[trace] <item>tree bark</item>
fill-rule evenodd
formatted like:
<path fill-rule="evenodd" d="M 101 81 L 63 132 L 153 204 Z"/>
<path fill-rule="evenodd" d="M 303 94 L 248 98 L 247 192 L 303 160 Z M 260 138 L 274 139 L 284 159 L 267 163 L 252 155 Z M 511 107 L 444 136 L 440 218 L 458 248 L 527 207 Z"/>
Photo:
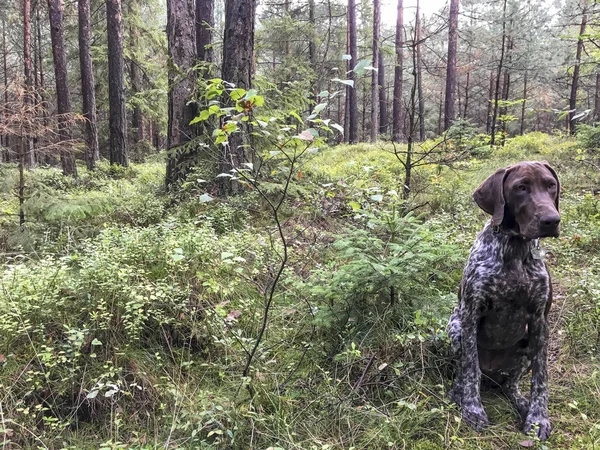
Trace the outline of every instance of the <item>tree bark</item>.
<path fill-rule="evenodd" d="M 470 78 L 470 72 L 467 72 L 466 77 L 465 94 L 464 107 L 463 118 L 466 120 L 469 103 L 469 98 Z"/>
<path fill-rule="evenodd" d="M 48 0 L 52 48 L 55 73 L 56 92 L 57 100 L 57 111 L 59 115 L 59 132 L 60 140 L 63 141 L 70 139 L 70 134 L 66 124 L 67 120 L 67 115 L 71 113 L 71 105 L 68 81 L 66 51 L 64 42 L 63 23 L 63 5 L 62 0 Z M 61 150 L 61 163 L 63 174 L 68 175 L 77 176 L 77 169 L 74 156 L 69 150 Z"/>
<path fill-rule="evenodd" d="M 106 0 L 107 29 L 108 43 L 108 68 L 109 112 L 110 152 L 110 163 L 128 167 L 127 143 L 127 123 L 125 97 L 124 74 L 123 43 L 122 16 L 121 0 Z"/>
<path fill-rule="evenodd" d="M 254 62 L 254 32 L 255 10 L 256 4 L 254 0 L 225 0 L 225 22 L 223 52 L 222 79 L 233 83 L 239 87 L 247 90 L 251 88 Z M 233 168 L 241 168 L 242 164 L 248 162 L 249 156 L 245 144 L 245 137 L 243 131 L 230 135 L 228 145 L 224 146 L 221 162 L 221 173 L 229 173 Z M 241 186 L 235 183 L 223 182 L 221 186 L 221 194 L 225 195 L 238 192 Z"/>
<path fill-rule="evenodd" d="M 419 131 L 420 141 L 424 141 L 425 139 L 424 105 L 424 100 L 422 84 L 422 67 L 421 44 L 422 35 L 420 11 L 420 7 L 419 0 L 417 0 L 416 7 L 416 44 L 416 65 L 417 85 L 418 105 L 419 127 Z"/>
<path fill-rule="evenodd" d="M 388 131 L 388 121 L 389 123 L 387 104 L 387 90 L 385 84 L 385 74 L 384 57 L 381 51 L 379 53 L 378 75 L 379 95 L 379 132 L 382 134 L 386 134 Z"/>
<path fill-rule="evenodd" d="M 502 73 L 504 61 L 505 52 L 506 34 L 506 18 L 507 0 L 504 0 L 503 5 L 502 25 L 502 29 L 501 52 L 497 72 L 495 89 L 493 107 L 493 112 L 490 131 L 491 133 L 491 140 L 490 144 L 492 147 L 495 143 L 496 122 L 498 113 L 498 103 L 500 91 L 500 78 Z"/>
<path fill-rule="evenodd" d="M 403 0 L 398 0 L 397 7 L 397 17 L 396 24 L 395 45 L 396 61 L 394 75 L 393 111 L 393 132 L 393 142 L 400 142 L 403 134 L 403 107 L 402 103 L 403 81 Z"/>
<path fill-rule="evenodd" d="M 194 93 L 197 77 L 196 73 L 191 70 L 194 66 L 197 52 L 195 6 L 194 0 L 167 0 L 167 27 L 168 51 L 171 62 L 169 73 L 169 85 L 167 147 L 169 154 L 167 162 L 166 183 L 167 187 L 185 178 L 187 168 L 183 167 L 191 152 L 188 150 L 187 154 L 177 148 L 194 138 L 195 133 L 189 122 L 196 116 L 196 107 L 190 100 Z"/>
<path fill-rule="evenodd" d="M 196 16 L 195 20 L 196 24 L 196 39 L 197 57 L 199 61 L 212 62 L 213 60 L 212 37 L 212 31 L 214 27 L 214 0 L 196 0 Z"/>
<path fill-rule="evenodd" d="M 577 102 L 577 96 L 579 77 L 581 59 L 581 55 L 583 50 L 583 35 L 584 35 L 587 23 L 587 2 L 584 0 L 583 5 L 582 19 L 581 22 L 577 45 L 576 56 L 572 79 L 571 89 L 569 103 L 568 123 L 569 127 L 569 133 L 574 134 L 576 130 L 576 121 L 574 118 L 576 114 Z"/>
<path fill-rule="evenodd" d="M 8 74 L 7 55 L 8 51 L 6 41 L 6 23 L 4 17 L 2 20 L 2 54 L 3 64 L 4 86 L 4 102 L 7 106 L 9 101 L 8 92 Z M 0 161 L 4 161 L 9 162 L 11 159 L 10 138 L 7 134 L 4 138 L 4 146 L 8 149 L 6 154 L 1 155 L 3 159 L 0 159 Z"/>
<path fill-rule="evenodd" d="M 524 74 L 523 95 L 523 99 L 521 111 L 520 131 L 520 135 L 524 135 L 525 125 L 525 114 L 526 110 L 527 90 L 527 83 L 528 79 L 527 72 L 526 70 Z"/>
<path fill-rule="evenodd" d="M 444 129 L 447 130 L 451 125 L 455 117 L 454 109 L 456 85 L 456 70 L 457 48 L 458 24 L 459 0 L 450 0 L 450 7 L 449 25 L 448 40 L 447 64 L 446 73 L 445 105 L 444 110 Z"/>
<path fill-rule="evenodd" d="M 138 56 L 139 40 L 140 33 L 138 27 L 132 24 L 129 30 L 129 38 L 130 52 L 129 63 L 131 87 L 132 95 L 135 96 L 142 92 L 143 88 L 142 77 L 142 73 Z M 143 117 L 142 110 L 137 101 L 133 104 L 131 121 L 133 132 L 130 137 L 134 144 L 141 142 L 144 138 Z M 138 0 L 131 0 L 129 4 L 129 14 L 132 16 L 140 16 L 140 6 Z"/>
<path fill-rule="evenodd" d="M 378 81 L 378 71 L 373 70 L 371 74 L 371 117 L 370 140 L 373 143 L 377 141 L 379 128 L 379 91 L 380 87 Z M 377 68 L 379 64 L 379 44 L 380 22 L 380 0 L 373 0 L 374 9 L 373 14 L 372 60 L 372 65 Z"/>
<path fill-rule="evenodd" d="M 31 0 L 23 0 L 23 11 L 24 41 L 23 39 L 24 59 L 25 92 L 24 101 L 27 109 L 33 110 L 34 100 L 33 78 L 31 52 Z M 24 163 L 29 168 L 35 167 L 35 152 L 32 137 L 27 135 L 22 137 L 24 146 Z"/>
<path fill-rule="evenodd" d="M 594 121 L 596 121 L 600 120 L 600 73 L 597 73 L 596 76 L 595 88 L 594 103 Z"/>
<path fill-rule="evenodd" d="M 348 103 L 348 143 L 353 144 L 358 141 L 358 114 L 356 77 L 353 69 L 357 63 L 357 35 L 356 12 L 355 0 L 348 0 L 348 4 L 347 8 L 348 50 L 351 58 L 347 63 L 347 70 L 349 74 L 349 80 L 353 81 L 353 86 L 346 86 L 346 100 Z"/>
<path fill-rule="evenodd" d="M 86 145 L 85 156 L 86 165 L 89 170 L 94 170 L 96 162 L 99 160 L 99 149 L 97 129 L 96 104 L 95 100 L 94 79 L 91 52 L 91 29 L 90 0 L 78 0 L 79 48 L 79 55 L 81 78 L 82 102 L 82 110 L 85 121 L 84 126 L 84 133 Z"/>
<path fill-rule="evenodd" d="M 489 87 L 488 94 L 488 101 L 486 119 L 486 133 L 490 133 L 491 127 L 492 115 L 492 111 L 494 100 L 494 72 L 490 71 Z"/>
<path fill-rule="evenodd" d="M 311 92 L 312 98 L 316 103 L 317 100 L 317 96 L 319 92 L 319 78 L 317 72 L 317 59 L 316 32 L 315 9 L 315 0 L 308 0 L 309 10 L 310 37 L 309 40 L 309 61 L 311 66 L 315 73 L 315 77 Z M 337 123 L 340 123 L 339 118 Z"/>

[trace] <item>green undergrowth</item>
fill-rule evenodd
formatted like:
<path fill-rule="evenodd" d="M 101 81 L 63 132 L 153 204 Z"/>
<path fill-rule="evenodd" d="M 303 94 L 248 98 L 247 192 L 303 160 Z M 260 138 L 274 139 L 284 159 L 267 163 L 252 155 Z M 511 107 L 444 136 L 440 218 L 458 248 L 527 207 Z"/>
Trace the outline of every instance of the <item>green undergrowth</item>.
<path fill-rule="evenodd" d="M 0 291 L 0 440 L 5 448 L 134 449 L 176 448 L 255 449 L 436 449 L 593 448 L 600 445 L 600 281 L 600 199 L 595 193 L 600 180 L 587 152 L 571 139 L 535 133 L 508 140 L 504 148 L 482 151 L 482 136 L 471 134 L 458 143 L 466 154 L 450 167 L 432 163 L 414 169 L 409 202 L 402 200 L 404 172 L 391 144 L 339 146 L 312 154 L 299 166 L 281 216 L 289 257 L 270 309 L 266 331 L 246 377 L 241 376 L 260 330 L 265 303 L 284 251 L 266 201 L 253 189 L 225 201 L 216 200 L 203 182 L 187 185 L 177 197 L 163 193 L 163 162 L 135 164 L 128 170 L 105 166 L 71 181 L 52 169 L 37 169 L 27 174 L 26 227 L 16 224 L 15 167 L 0 168 L 0 251 L 3 255 Z M 493 390 L 482 393 L 492 425 L 481 434 L 469 430 L 446 395 L 453 373 L 445 329 L 470 245 L 487 218 L 471 201 L 472 190 L 497 168 L 521 160 L 549 160 L 562 181 L 562 236 L 545 242 L 555 293 L 552 324 L 550 409 L 555 434 L 544 444 L 521 434 L 516 416 L 507 401 Z M 275 177 L 261 184 L 267 199 L 277 199 L 282 187 Z"/>

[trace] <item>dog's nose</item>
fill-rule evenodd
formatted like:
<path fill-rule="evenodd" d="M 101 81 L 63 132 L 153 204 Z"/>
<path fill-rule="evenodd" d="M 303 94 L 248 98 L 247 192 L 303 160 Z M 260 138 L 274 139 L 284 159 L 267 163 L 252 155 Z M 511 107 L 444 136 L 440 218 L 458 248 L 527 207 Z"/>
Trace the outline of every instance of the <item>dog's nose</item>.
<path fill-rule="evenodd" d="M 557 227 L 559 224 L 561 219 L 559 215 L 557 214 L 551 214 L 540 217 L 540 221 L 541 225 L 545 228 L 550 228 Z"/>

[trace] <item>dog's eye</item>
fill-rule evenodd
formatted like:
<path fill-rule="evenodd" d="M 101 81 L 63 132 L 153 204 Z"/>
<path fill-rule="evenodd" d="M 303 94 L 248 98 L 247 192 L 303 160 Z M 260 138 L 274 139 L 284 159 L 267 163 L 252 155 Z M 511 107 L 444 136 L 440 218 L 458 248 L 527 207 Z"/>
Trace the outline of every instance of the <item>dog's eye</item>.
<path fill-rule="evenodd" d="M 524 184 L 520 184 L 516 186 L 516 189 L 519 191 L 523 192 L 527 191 L 527 186 Z"/>
<path fill-rule="evenodd" d="M 556 187 L 556 183 L 552 181 L 550 181 L 547 183 L 547 187 L 549 188 L 553 188 Z"/>

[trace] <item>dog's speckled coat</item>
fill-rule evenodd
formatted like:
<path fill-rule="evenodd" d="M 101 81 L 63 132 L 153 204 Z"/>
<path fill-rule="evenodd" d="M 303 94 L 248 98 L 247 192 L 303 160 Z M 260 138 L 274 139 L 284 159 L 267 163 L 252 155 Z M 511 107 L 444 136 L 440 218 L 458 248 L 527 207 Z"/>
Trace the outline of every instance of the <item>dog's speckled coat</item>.
<path fill-rule="evenodd" d="M 454 354 L 458 361 L 457 377 L 450 393 L 452 399 L 461 406 L 463 417 L 478 431 L 489 423 L 481 402 L 480 387 L 482 373 L 499 385 L 518 410 L 524 423 L 524 431 L 528 432 L 537 426 L 537 433 L 540 439 L 547 439 L 551 431 L 548 410 L 547 348 L 548 334 L 547 316 L 552 299 L 551 284 L 545 263 L 532 250 L 540 237 L 557 236 L 560 217 L 558 213 L 559 182 L 554 170 L 544 163 L 524 162 L 497 171 L 475 191 L 474 198 L 480 207 L 493 216 L 476 238 L 463 274 L 459 296 L 459 303 L 451 317 L 448 329 Z M 532 372 L 530 401 L 519 392 L 519 380 L 530 368 Z"/>

